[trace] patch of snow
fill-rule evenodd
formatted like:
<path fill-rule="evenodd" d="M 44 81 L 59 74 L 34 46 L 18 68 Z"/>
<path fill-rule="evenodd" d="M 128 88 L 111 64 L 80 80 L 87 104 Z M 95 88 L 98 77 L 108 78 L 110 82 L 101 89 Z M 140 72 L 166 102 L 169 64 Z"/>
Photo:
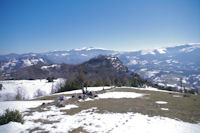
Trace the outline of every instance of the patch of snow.
<path fill-rule="evenodd" d="M 134 65 L 138 64 L 137 60 L 133 60 L 135 59 L 131 60 L 130 61 L 128 64 L 129 65 Z"/>
<path fill-rule="evenodd" d="M 8 122 L 10 123 L 0 126 L 0 132 L 3 133 L 21 133 L 25 131 L 23 130 L 29 127 L 27 125 L 27 127 L 20 123 L 14 122 Z M 27 130 L 26 132 L 28 132 Z"/>
<path fill-rule="evenodd" d="M 155 88 L 147 86 L 148 87 L 131 87 L 123 86 L 121 87 L 115 87 L 118 88 L 126 88 L 133 89 L 142 90 L 155 91 L 163 92 L 172 93 L 180 93 L 178 92 L 172 91 L 162 90 Z"/>
<path fill-rule="evenodd" d="M 145 68 L 139 70 L 141 71 L 144 72 L 142 71 L 147 71 L 147 69 Z"/>
<path fill-rule="evenodd" d="M 88 51 L 93 50 L 106 50 L 103 48 L 99 48 L 87 47 L 82 47 L 84 48 L 78 48 L 73 50 L 76 51 L 80 51 L 84 50 Z"/>
<path fill-rule="evenodd" d="M 172 59 L 170 59 L 165 61 L 168 63 L 171 63 L 172 61 Z"/>
<path fill-rule="evenodd" d="M 29 109 L 27 108 L 32 108 L 42 105 L 42 103 L 54 102 L 52 101 L 54 100 L 41 100 L 39 101 L 4 101 L 0 102 L 0 114 L 5 113 L 3 112 L 7 109 L 14 110 L 19 110 L 21 112 L 27 111 Z"/>
<path fill-rule="evenodd" d="M 146 73 L 148 78 L 150 78 L 154 76 L 161 71 L 159 70 L 153 70 L 151 71 L 147 71 Z"/>
<path fill-rule="evenodd" d="M 82 54 L 80 55 L 82 56 L 86 56 L 88 55 Z"/>
<path fill-rule="evenodd" d="M 151 50 L 143 50 L 141 51 L 141 55 L 145 55 L 150 54 L 155 55 L 154 49 L 149 49 Z"/>
<path fill-rule="evenodd" d="M 165 54 L 166 52 L 166 48 L 157 48 L 156 50 L 161 54 Z"/>
<path fill-rule="evenodd" d="M 51 106 L 51 111 L 55 111 L 64 110 L 68 110 L 72 108 L 78 108 L 78 106 L 73 104 L 68 104 L 70 105 L 65 105 L 65 107 L 61 107 L 59 108 L 55 106 Z"/>
<path fill-rule="evenodd" d="M 148 63 L 149 62 L 145 60 L 139 62 L 141 63 L 139 64 L 144 65 Z"/>
<path fill-rule="evenodd" d="M 105 99 L 110 98 L 118 98 L 116 99 L 121 98 L 135 98 L 144 96 L 144 94 L 137 93 L 131 92 L 106 92 L 108 93 L 99 94 L 98 97 L 99 98 Z"/>
<path fill-rule="evenodd" d="M 161 108 L 161 110 L 168 111 L 170 109 L 166 108 Z"/>
<path fill-rule="evenodd" d="M 57 64 L 53 64 L 49 66 L 42 66 L 41 69 L 56 68 L 59 68 L 61 66 Z"/>
<path fill-rule="evenodd" d="M 25 67 L 37 64 L 39 62 L 43 62 L 45 61 L 41 58 L 37 59 L 22 59 L 23 65 L 23 67 Z"/>
<path fill-rule="evenodd" d="M 67 56 L 71 54 L 68 53 L 65 53 L 61 54 L 61 56 Z"/>
<path fill-rule="evenodd" d="M 18 61 L 19 60 L 13 59 L 12 59 L 7 62 L 2 64 L 1 69 L 2 71 L 6 69 L 7 68 L 11 67 L 15 67 Z"/>
<path fill-rule="evenodd" d="M 196 45 L 193 44 L 188 47 L 180 49 L 180 52 L 184 52 L 188 53 L 194 51 L 196 49 L 200 48 L 200 44 L 194 44 Z"/>
<path fill-rule="evenodd" d="M 49 82 L 45 79 L 39 80 L 40 79 L 36 80 L 8 80 L 0 81 L 0 84 L 2 84 L 4 89 L 3 88 L 1 92 L 0 90 L 0 101 L 9 100 L 16 100 L 17 93 L 18 94 L 20 94 L 22 99 L 32 99 L 32 98 L 41 96 L 48 95 L 54 92 L 61 86 L 65 83 L 65 79 L 57 79 L 53 81 L 55 82 Z"/>
<path fill-rule="evenodd" d="M 157 101 L 154 103 L 161 104 L 167 104 L 169 102 L 163 101 Z"/>

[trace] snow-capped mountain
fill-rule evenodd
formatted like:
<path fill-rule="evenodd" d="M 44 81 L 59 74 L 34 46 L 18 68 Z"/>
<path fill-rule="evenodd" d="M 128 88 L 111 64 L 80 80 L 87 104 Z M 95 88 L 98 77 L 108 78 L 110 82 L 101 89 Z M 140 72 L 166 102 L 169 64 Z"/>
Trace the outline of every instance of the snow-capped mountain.
<path fill-rule="evenodd" d="M 173 47 L 169 47 L 158 49 L 145 50 L 120 54 L 118 56 L 128 68 L 138 73 L 143 77 L 161 85 L 168 86 L 182 86 L 180 85 L 192 88 L 190 87 L 196 88 L 200 87 L 200 57 L 199 59 L 200 51 L 200 44 L 184 44 L 186 45 L 182 45 Z"/>
<path fill-rule="evenodd" d="M 93 47 L 86 48 L 76 49 L 61 51 L 53 51 L 45 53 L 36 53 L 24 54 L 20 55 L 18 54 L 0 55 L 0 65 L 1 71 L 8 70 L 12 70 L 18 67 L 14 66 L 19 66 L 23 67 L 32 65 L 40 63 L 49 64 L 49 62 L 56 64 L 66 63 L 67 64 L 80 64 L 90 59 L 99 55 L 114 55 L 118 57 L 123 63 L 125 65 L 131 70 L 140 74 L 142 77 L 160 84 L 166 86 L 180 86 L 180 82 L 182 82 L 183 86 L 196 88 L 200 88 L 200 57 L 199 59 L 200 51 L 200 44 L 183 44 L 185 45 L 155 49 L 137 51 L 129 52 L 123 52 L 111 50 L 108 50 L 100 48 L 91 48 Z M 57 66 L 48 66 L 51 67 L 59 67 Z M 20 63 L 22 65 L 16 65 Z"/>
<path fill-rule="evenodd" d="M 101 49 L 103 48 L 98 48 L 88 47 L 90 48 L 85 47 L 80 49 L 75 49 L 63 51 L 56 51 L 44 53 L 42 54 L 46 59 L 50 60 L 55 63 L 59 63 L 74 64 L 79 64 L 83 63 L 83 62 L 88 60 L 101 54 L 102 55 L 106 55 L 113 54 L 116 52 L 112 50 Z"/>
<path fill-rule="evenodd" d="M 13 70 L 19 69 L 20 68 L 34 65 L 39 64 L 48 64 L 51 62 L 46 59 L 42 57 L 38 56 L 35 55 L 37 54 L 27 54 L 22 56 L 18 55 L 17 55 L 13 57 L 9 57 L 9 55 L 6 59 L 6 57 L 2 60 L 0 60 L 0 71 L 5 71 L 9 72 Z"/>

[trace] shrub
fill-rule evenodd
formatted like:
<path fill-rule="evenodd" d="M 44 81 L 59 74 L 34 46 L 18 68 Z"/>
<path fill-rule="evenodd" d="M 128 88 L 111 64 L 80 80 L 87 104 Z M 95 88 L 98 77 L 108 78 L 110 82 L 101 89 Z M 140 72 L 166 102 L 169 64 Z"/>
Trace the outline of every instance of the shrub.
<path fill-rule="evenodd" d="M 12 122 L 16 122 L 23 123 L 24 122 L 23 117 L 18 110 L 12 111 L 11 111 L 8 109 L 7 108 L 4 114 L 0 116 L 0 125 L 6 124 L 12 121 Z"/>
<path fill-rule="evenodd" d="M 78 81 L 76 80 L 72 80 L 74 81 L 67 80 L 64 86 L 59 89 L 58 88 L 58 92 L 62 92 L 75 90 L 80 89 L 80 86 Z"/>
<path fill-rule="evenodd" d="M 48 82 L 53 82 L 55 78 L 53 77 L 47 77 Z"/>

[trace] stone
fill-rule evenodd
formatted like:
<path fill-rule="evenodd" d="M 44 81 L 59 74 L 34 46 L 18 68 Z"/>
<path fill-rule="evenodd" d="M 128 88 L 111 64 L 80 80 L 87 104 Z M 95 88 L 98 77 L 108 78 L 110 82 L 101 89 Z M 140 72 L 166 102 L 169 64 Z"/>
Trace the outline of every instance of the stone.
<path fill-rule="evenodd" d="M 65 107 L 65 105 L 63 101 L 59 102 L 58 102 L 56 106 L 59 107 Z"/>

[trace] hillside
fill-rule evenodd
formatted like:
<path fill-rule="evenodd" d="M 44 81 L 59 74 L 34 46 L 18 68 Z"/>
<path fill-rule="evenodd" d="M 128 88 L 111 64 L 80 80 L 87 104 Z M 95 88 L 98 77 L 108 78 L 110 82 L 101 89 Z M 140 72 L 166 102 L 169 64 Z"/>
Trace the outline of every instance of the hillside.
<path fill-rule="evenodd" d="M 20 54 L 0 55 L 0 71 L 1 77 L 10 77 L 10 70 L 14 71 L 20 68 L 24 68 L 28 64 L 23 61 L 19 59 L 28 59 L 42 60 L 45 62 L 29 61 L 29 66 L 37 64 L 49 66 L 50 68 L 49 64 L 55 64 L 64 68 L 69 66 L 62 65 L 62 63 L 68 64 L 72 64 L 77 65 L 82 63 L 101 54 L 104 55 L 113 55 L 118 57 L 123 63 L 126 66 L 131 70 L 137 73 L 142 77 L 153 82 L 163 86 L 168 86 L 175 87 L 181 89 L 180 81 L 186 89 L 196 89 L 200 88 L 200 74 L 199 76 L 200 71 L 199 66 L 200 44 L 186 44 L 172 47 L 168 47 L 155 49 L 136 51 L 130 52 L 123 52 L 111 50 L 92 48 L 93 47 L 88 48 L 76 49 L 61 51 L 53 51 L 44 53 L 40 53 L 36 54 L 36 53 L 25 54 L 19 55 Z M 48 72 L 42 71 L 44 75 L 45 78 Z M 59 74 L 54 74 L 55 76 L 60 75 L 65 76 L 61 73 L 57 73 Z M 22 65 L 16 65 L 20 63 Z M 52 69 L 57 67 L 52 67 Z"/>
<path fill-rule="evenodd" d="M 128 133 L 132 132 L 141 133 L 149 133 L 147 132 L 160 133 L 199 133 L 200 127 L 199 119 L 200 121 L 200 101 L 199 96 L 191 95 L 184 96 L 182 93 L 174 93 L 165 91 L 161 91 L 154 88 L 111 88 L 103 90 L 103 87 L 99 88 L 91 87 L 87 88 L 99 95 L 95 98 L 89 97 L 85 99 L 73 98 L 71 97 L 75 94 L 80 95 L 81 90 L 71 91 L 43 97 L 34 100 L 26 101 L 7 101 L 1 102 L 0 112 L 3 112 L 7 108 L 20 110 L 24 116 L 24 124 L 13 122 L 0 126 L 0 132 L 12 133 L 13 132 L 17 133 L 24 132 L 36 132 L 40 133 L 45 132 L 58 132 L 62 133 L 71 132 L 83 132 L 87 133 L 94 132 L 108 132 L 112 133 L 119 132 Z M 64 107 L 59 107 L 56 105 L 60 102 L 64 102 Z M 64 97 L 64 100 L 59 101 L 60 97 Z"/>
<path fill-rule="evenodd" d="M 78 76 L 79 69 L 82 69 L 87 81 L 90 82 L 98 82 L 103 85 L 102 83 L 107 82 L 108 85 L 119 83 L 121 85 L 127 85 L 128 80 L 131 80 L 131 78 L 137 79 L 139 83 L 140 81 L 143 83 L 147 81 L 141 79 L 140 76 L 128 70 L 128 68 L 124 66 L 122 62 L 115 56 L 105 56 L 101 55 L 91 59 L 90 60 L 78 65 L 60 64 L 59 65 L 55 64 L 51 65 L 39 65 L 39 64 L 21 68 L 16 70 L 15 71 L 10 73 L 10 77 L 12 77 L 12 79 L 41 79 L 49 77 L 60 78 L 64 78 L 70 80 L 75 80 Z"/>

